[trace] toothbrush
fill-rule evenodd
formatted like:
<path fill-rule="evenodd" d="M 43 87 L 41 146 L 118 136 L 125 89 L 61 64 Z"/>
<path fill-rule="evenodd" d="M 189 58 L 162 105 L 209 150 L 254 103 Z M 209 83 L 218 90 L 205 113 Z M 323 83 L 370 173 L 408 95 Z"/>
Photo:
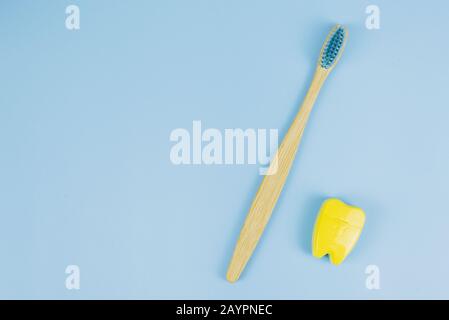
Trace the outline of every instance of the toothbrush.
<path fill-rule="evenodd" d="M 322 47 L 313 79 L 301 107 L 276 153 L 254 199 L 239 236 L 227 273 L 226 277 L 229 282 L 234 282 L 238 280 L 253 252 L 270 218 L 285 182 L 292 164 L 309 116 L 320 90 L 326 79 L 337 63 L 340 58 L 347 40 L 347 30 L 342 26 L 337 24 L 329 33 Z"/>

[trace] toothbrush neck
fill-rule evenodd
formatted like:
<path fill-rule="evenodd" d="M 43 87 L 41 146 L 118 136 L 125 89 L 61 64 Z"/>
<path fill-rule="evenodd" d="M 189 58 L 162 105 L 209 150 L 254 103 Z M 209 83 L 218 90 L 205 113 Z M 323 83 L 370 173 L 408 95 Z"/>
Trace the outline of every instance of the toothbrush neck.
<path fill-rule="evenodd" d="M 301 108 L 312 109 L 312 108 L 317 97 L 325 81 L 331 70 L 322 68 L 318 66 L 316 70 L 309 88 Z"/>

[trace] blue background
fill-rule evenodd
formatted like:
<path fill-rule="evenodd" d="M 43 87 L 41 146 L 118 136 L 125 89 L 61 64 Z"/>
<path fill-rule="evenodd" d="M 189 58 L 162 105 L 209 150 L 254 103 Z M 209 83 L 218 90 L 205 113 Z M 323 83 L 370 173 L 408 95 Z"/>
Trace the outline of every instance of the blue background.
<path fill-rule="evenodd" d="M 298 299 L 319 298 L 449 298 L 448 218 L 449 107 L 447 103 L 449 78 L 447 30 L 449 26 L 447 1 L 416 2 L 404 1 L 241 1 L 207 0 L 173 1 L 9 1 L 0 3 L 0 298 L 154 298 Z M 308 87 L 323 40 L 336 21 L 349 27 L 349 40 L 341 61 L 328 79 L 315 106 L 287 184 L 261 242 L 240 281 L 233 285 L 225 281 L 226 270 L 239 231 L 261 179 L 257 165 L 213 166 L 176 166 L 171 163 L 169 133 L 176 128 L 191 128 L 193 120 L 201 120 L 204 128 L 279 128 L 281 136 L 285 133 Z M 315 216 L 322 201 L 331 195 L 363 208 L 367 216 L 366 226 L 354 251 L 340 267 L 332 266 L 327 259 L 317 260 L 311 256 L 310 245 Z M 81 12 L 81 30 L 72 32 L 65 28 L 65 7 L 77 3 Z M 65 289 L 65 267 L 71 263 L 81 266 L 81 290 Z M 381 11 L 381 30 L 365 29 L 366 5 L 377 4 Z M 365 268 L 372 263 L 380 268 L 380 290 L 367 290 Z"/>

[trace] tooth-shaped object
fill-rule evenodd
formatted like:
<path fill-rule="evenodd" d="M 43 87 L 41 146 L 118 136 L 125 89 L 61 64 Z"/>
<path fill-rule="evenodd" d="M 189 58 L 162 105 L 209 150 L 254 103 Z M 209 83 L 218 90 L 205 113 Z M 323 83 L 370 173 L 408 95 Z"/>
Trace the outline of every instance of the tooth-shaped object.
<path fill-rule="evenodd" d="M 361 233 L 365 220 L 365 215 L 362 209 L 352 206 L 346 204 L 338 199 L 333 198 L 325 200 L 320 209 L 315 225 L 312 243 L 312 252 L 314 257 L 321 258 L 328 253 L 332 264 L 337 265 L 341 263 L 351 251 L 356 243 Z"/>

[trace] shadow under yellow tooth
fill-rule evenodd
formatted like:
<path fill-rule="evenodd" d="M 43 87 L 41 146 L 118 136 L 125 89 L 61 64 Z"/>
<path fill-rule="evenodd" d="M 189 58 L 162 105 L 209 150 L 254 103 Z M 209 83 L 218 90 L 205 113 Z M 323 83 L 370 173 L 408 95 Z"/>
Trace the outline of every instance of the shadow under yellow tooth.
<path fill-rule="evenodd" d="M 337 265 L 343 262 L 353 248 L 359 237 L 364 225 L 365 215 L 362 209 L 352 206 L 346 204 L 340 200 L 332 198 L 325 201 L 322 205 L 316 220 L 312 242 L 312 253 L 314 257 L 320 258 L 328 254 L 332 264 Z"/>

